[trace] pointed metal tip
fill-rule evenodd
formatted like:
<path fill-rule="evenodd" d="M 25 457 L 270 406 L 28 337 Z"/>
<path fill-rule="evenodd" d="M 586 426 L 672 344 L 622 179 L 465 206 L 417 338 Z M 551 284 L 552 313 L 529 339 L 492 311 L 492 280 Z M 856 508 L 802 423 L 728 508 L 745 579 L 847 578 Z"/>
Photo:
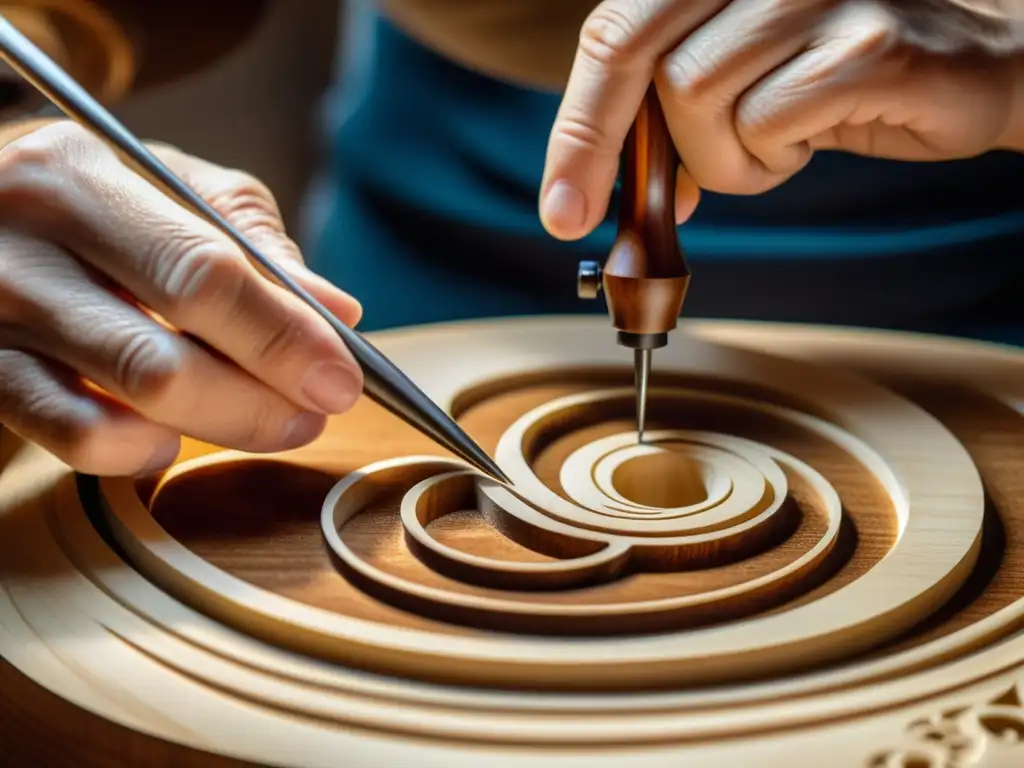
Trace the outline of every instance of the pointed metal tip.
<path fill-rule="evenodd" d="M 512 481 L 500 468 L 495 461 L 482 450 L 474 444 L 476 449 L 469 451 L 470 455 L 464 457 L 470 459 L 472 464 L 480 471 L 487 475 L 492 479 L 509 486 L 513 485 Z"/>
<path fill-rule="evenodd" d="M 636 349 L 634 353 L 635 361 L 636 397 L 638 443 L 644 443 L 644 438 L 649 376 L 651 367 L 652 353 L 651 349 Z"/>
<path fill-rule="evenodd" d="M 485 471 L 493 479 L 507 486 L 512 486 L 513 484 L 510 478 L 492 461 L 488 463 L 491 465 Z"/>

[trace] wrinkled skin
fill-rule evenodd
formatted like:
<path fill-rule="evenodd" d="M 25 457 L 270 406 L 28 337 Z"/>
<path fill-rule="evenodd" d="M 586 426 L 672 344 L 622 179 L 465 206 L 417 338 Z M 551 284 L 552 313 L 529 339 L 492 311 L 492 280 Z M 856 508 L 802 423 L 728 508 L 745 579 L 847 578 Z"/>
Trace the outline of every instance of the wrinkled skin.
<path fill-rule="evenodd" d="M 37 442 L 80 471 L 104 475 L 131 475 L 161 469 L 175 458 L 183 433 L 227 447 L 259 452 L 288 449 L 309 442 L 323 430 L 326 414 L 347 411 L 362 390 L 361 372 L 341 341 L 325 322 L 287 292 L 258 273 L 231 241 L 130 171 L 104 145 L 71 122 L 59 121 L 26 133 L 0 151 L 0 421 L 15 432 Z M 273 196 L 260 182 L 241 172 L 222 168 L 162 145 L 155 148 L 162 159 L 345 322 L 357 323 L 361 310 L 356 301 L 305 269 L 296 247 L 285 235 Z"/>
<path fill-rule="evenodd" d="M 128 475 L 155 471 L 172 462 L 182 434 L 253 453 L 289 449 L 315 439 L 329 414 L 349 410 L 362 389 L 362 374 L 341 342 L 315 313 L 258 273 L 231 242 L 128 170 L 107 148 L 68 121 L 54 121 L 9 141 L 0 153 L 0 422 L 86 473 Z M 568 84 L 551 136 L 541 197 L 541 219 L 552 234 L 565 240 L 585 236 L 604 216 L 626 133 L 651 79 L 656 83 L 686 173 L 680 174 L 676 215 L 683 221 L 696 209 L 700 189 L 752 195 L 778 185 L 803 168 L 817 149 L 835 149 L 914 161 L 969 157 L 994 148 L 1024 148 L 1018 56 L 1019 29 L 997 21 L 979 25 L 949 0 L 609 0 L 603 2 L 531 0 L 528 7 L 552 54 L 538 55 L 525 25 L 490 23 L 484 10 L 467 16 L 464 2 L 429 0 L 479 29 L 509 36 L 510 46 L 479 45 L 463 58 L 495 73 L 515 68 L 487 57 L 525 52 L 536 65 L 520 74 Z M 285 233 L 273 197 L 259 180 L 158 145 L 157 154 L 349 325 L 359 321 L 358 302 L 305 269 L 297 249 Z M 437 14 L 404 14 L 408 26 Z M 491 3 L 514 18 L 514 5 Z M 557 68 L 572 61 L 568 81 Z"/>
<path fill-rule="evenodd" d="M 541 196 L 541 217 L 551 235 L 572 240 L 588 234 L 605 215 L 624 139 L 647 87 L 654 80 L 684 169 L 677 194 L 677 216 L 682 222 L 696 209 L 700 189 L 743 196 L 762 193 L 786 181 L 806 166 L 815 151 L 827 149 L 901 160 L 930 161 L 972 157 L 993 149 L 1021 149 L 1024 128 L 1019 93 L 1021 87 L 1020 28 L 1009 22 L 978 22 L 957 5 L 939 0 L 603 0 L 584 23 L 568 85 L 550 139 Z"/>

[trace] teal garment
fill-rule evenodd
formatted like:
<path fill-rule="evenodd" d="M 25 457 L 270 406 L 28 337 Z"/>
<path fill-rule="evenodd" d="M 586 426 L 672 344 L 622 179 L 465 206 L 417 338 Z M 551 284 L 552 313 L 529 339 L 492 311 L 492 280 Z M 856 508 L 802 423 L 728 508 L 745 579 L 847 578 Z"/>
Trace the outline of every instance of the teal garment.
<path fill-rule="evenodd" d="M 341 84 L 343 99 L 335 108 L 348 112 L 333 133 L 329 211 L 312 254 L 313 267 L 363 301 L 365 330 L 447 320 L 542 313 L 603 312 L 603 304 L 575 299 L 575 269 L 579 258 L 604 258 L 614 237 L 617 200 L 613 199 L 608 220 L 581 243 L 559 243 L 544 232 L 537 216 L 537 200 L 548 134 L 559 102 L 558 96 L 522 89 L 466 70 L 422 47 L 380 17 L 366 17 L 354 77 Z M 958 162 L 912 164 L 821 152 L 803 172 L 775 190 L 752 198 L 706 194 L 694 219 L 679 230 L 694 276 L 686 315 L 836 323 L 1016 339 L 1017 326 L 1024 326 L 1019 300 L 1024 264 L 1018 253 L 1024 226 L 1024 156 L 1003 152 Z"/>

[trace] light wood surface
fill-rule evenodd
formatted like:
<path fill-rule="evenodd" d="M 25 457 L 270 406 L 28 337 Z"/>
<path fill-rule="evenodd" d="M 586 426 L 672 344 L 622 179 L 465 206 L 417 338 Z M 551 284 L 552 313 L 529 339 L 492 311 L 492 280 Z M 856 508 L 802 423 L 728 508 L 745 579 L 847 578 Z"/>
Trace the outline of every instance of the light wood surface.
<path fill-rule="evenodd" d="M 1012 349 L 880 332 L 692 321 L 683 323 L 655 362 L 648 442 L 635 443 L 629 353 L 616 345 L 606 317 L 461 324 L 377 334 L 375 342 L 478 438 L 515 482 L 507 488 L 482 478 L 367 401 L 334 422 L 317 444 L 286 454 L 255 458 L 189 442 L 175 467 L 155 482 L 78 477 L 36 447 L 5 434 L 0 444 L 0 742 L 22 765 L 69 766 L 131 765 L 430 766 L 558 766 L 986 768 L 1024 765 L 1024 638 L 1017 635 L 1024 612 L 1024 354 Z"/>

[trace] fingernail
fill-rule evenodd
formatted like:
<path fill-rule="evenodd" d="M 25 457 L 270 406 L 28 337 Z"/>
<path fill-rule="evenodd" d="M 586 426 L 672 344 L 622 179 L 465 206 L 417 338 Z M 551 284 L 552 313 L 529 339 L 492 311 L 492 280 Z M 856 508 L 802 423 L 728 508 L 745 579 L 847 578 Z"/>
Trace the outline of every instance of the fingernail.
<path fill-rule="evenodd" d="M 326 414 L 336 414 L 345 412 L 353 406 L 361 391 L 361 383 L 357 373 L 347 366 L 333 362 L 321 362 L 312 366 L 307 372 L 302 384 L 303 392 L 316 408 Z"/>
<path fill-rule="evenodd" d="M 282 450 L 288 450 L 304 446 L 316 439 L 322 432 L 326 424 L 326 416 L 319 414 L 306 412 L 295 417 L 287 424 L 282 441 Z"/>
<path fill-rule="evenodd" d="M 146 477 L 160 472 L 168 468 L 176 459 L 180 451 L 180 444 L 177 440 L 163 446 L 153 454 L 142 469 L 137 472 L 137 477 Z"/>
<path fill-rule="evenodd" d="M 543 201 L 543 216 L 548 226 L 560 234 L 571 234 L 577 232 L 585 225 L 586 215 L 586 202 L 582 193 L 567 182 L 560 180 L 554 183 L 548 191 Z"/>

